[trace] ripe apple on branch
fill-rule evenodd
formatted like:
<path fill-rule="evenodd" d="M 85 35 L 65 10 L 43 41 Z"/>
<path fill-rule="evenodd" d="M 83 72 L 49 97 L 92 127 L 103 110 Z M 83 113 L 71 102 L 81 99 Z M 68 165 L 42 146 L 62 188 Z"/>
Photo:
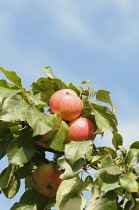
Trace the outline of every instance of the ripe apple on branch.
<path fill-rule="evenodd" d="M 58 113 L 60 114 L 62 119 L 66 121 L 70 121 L 75 119 L 80 116 L 83 110 L 83 105 L 82 101 L 78 96 L 76 92 L 70 89 L 63 89 L 56 91 L 51 97 L 49 102 L 50 110 L 51 110 L 53 114 Z"/>
<path fill-rule="evenodd" d="M 96 130 L 96 126 L 94 125 L 92 121 L 87 118 L 83 117 L 79 117 L 81 118 L 78 118 L 72 121 L 68 124 L 69 128 L 69 132 L 65 141 L 65 143 L 70 143 L 72 141 L 79 141 L 94 140 L 96 135 L 95 134 Z"/>

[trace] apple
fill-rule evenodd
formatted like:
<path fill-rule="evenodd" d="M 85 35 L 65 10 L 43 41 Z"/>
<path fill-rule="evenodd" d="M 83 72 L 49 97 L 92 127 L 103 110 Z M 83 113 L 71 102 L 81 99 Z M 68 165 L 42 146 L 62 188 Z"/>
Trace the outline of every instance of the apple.
<path fill-rule="evenodd" d="M 94 134 L 96 131 L 96 127 L 91 120 L 87 119 L 89 118 L 81 117 L 83 118 L 78 118 L 72 121 L 68 124 L 69 128 L 69 131 L 67 137 L 65 141 L 65 143 L 70 143 L 72 141 L 94 140 L 96 135 Z"/>
<path fill-rule="evenodd" d="M 56 91 L 50 98 L 49 102 L 50 110 L 51 110 L 53 114 L 58 113 L 60 114 L 62 119 L 66 121 L 71 121 L 75 119 L 80 116 L 83 110 L 83 105 L 82 101 L 78 96 L 76 92 L 70 89 L 63 89 Z"/>
<path fill-rule="evenodd" d="M 59 171 L 54 168 L 55 164 L 53 163 L 50 163 L 39 166 L 37 169 L 35 169 L 32 175 L 32 182 L 35 189 L 42 194 L 48 197 L 55 196 L 59 186 L 63 180 L 60 178 L 59 177 L 64 171 L 65 170 L 61 170 Z"/>

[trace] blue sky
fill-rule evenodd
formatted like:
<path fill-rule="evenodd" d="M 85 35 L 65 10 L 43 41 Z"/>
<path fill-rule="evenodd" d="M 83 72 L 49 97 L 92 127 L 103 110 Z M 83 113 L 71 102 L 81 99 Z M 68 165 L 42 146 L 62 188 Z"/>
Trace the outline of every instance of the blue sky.
<path fill-rule="evenodd" d="M 22 79 L 24 87 L 28 89 L 32 82 L 45 75 L 43 71 L 42 67 L 47 66 L 51 66 L 55 74 L 66 83 L 72 82 L 79 85 L 84 80 L 90 79 L 95 89 L 105 89 L 110 91 L 113 102 L 119 108 L 116 114 L 119 122 L 119 131 L 124 139 L 124 145 L 127 149 L 133 141 L 139 140 L 138 125 L 139 127 L 139 99 L 138 95 L 139 89 L 138 81 L 139 75 L 139 61 L 138 57 L 139 53 L 139 2 L 136 0 L 106 0 L 93 1 L 65 0 L 53 1 L 41 0 L 28 1 L 20 0 L 1 0 L 0 5 L 0 65 L 7 70 L 15 71 Z M 0 203 L 5 210 L 9 210 L 13 203 L 19 199 L 20 193 L 15 199 L 9 200 L 5 199 L 4 196 L 0 196 Z M 103 139 L 97 138 L 95 143 L 99 145 L 104 145 L 111 146 L 111 134 L 107 131 Z M 1 163 L 0 171 L 9 164 L 5 158 Z M 0 79 L 5 78 L 0 72 Z"/>

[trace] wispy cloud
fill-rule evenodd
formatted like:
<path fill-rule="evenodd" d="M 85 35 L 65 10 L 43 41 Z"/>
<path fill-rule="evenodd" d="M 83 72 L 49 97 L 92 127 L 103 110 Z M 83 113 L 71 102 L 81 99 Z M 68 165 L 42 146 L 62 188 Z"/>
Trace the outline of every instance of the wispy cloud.
<path fill-rule="evenodd" d="M 42 30 L 44 28 L 43 32 L 47 37 L 47 34 L 54 34 L 60 39 L 67 43 L 72 40 L 72 41 L 77 47 L 79 46 L 91 52 L 100 52 L 110 57 L 114 57 L 120 60 L 126 59 L 124 61 L 129 62 L 132 60 L 131 55 L 139 51 L 139 44 L 138 39 L 139 35 L 138 16 L 138 11 L 139 5 L 137 0 L 129 1 L 131 0 L 122 0 L 124 1 L 117 0 L 112 2 L 103 0 L 97 1 L 92 1 L 87 3 L 77 1 L 69 0 L 49 1 L 41 0 L 43 1 L 36 0 L 32 3 L 27 4 L 22 0 L 19 2 L 15 1 L 10 2 L 4 4 L 4 10 L 1 10 L 0 19 L 1 33 L 0 38 L 7 37 L 7 41 L 10 33 L 12 33 L 15 27 L 15 20 L 17 20 L 19 14 L 24 15 L 24 11 L 28 8 L 28 5 L 30 5 L 30 9 L 32 8 L 36 10 L 36 14 L 41 14 L 41 18 L 45 21 L 42 23 L 47 25 L 40 26 Z M 47 21 L 50 21 L 48 26 Z"/>
<path fill-rule="evenodd" d="M 135 0 L 132 1 L 128 0 L 121 0 L 123 1 L 119 0 L 116 0 L 115 3 L 115 4 L 119 5 L 117 6 L 120 7 L 123 11 L 127 12 L 125 11 L 128 11 L 134 7 L 137 3 L 137 1 Z"/>
<path fill-rule="evenodd" d="M 98 2 L 84 3 L 72 1 L 68 1 L 48 2 L 50 3 L 44 1 L 40 3 L 41 2 L 36 1 L 37 5 L 39 4 L 39 7 L 43 6 L 43 9 L 46 15 L 52 20 L 51 24 L 51 29 L 59 36 L 60 36 L 66 40 L 71 39 L 78 44 L 88 49 L 93 50 L 100 50 L 104 53 L 105 52 L 109 53 L 109 56 L 114 55 L 122 59 L 126 53 L 126 60 L 127 58 L 127 52 L 134 52 L 138 51 L 139 42 L 138 44 L 139 31 L 138 20 L 137 16 L 138 12 L 137 5 L 138 5 L 137 1 L 133 1 L 125 0 L 122 1 L 118 0 L 114 2 L 108 1 L 107 3 L 102 0 Z"/>

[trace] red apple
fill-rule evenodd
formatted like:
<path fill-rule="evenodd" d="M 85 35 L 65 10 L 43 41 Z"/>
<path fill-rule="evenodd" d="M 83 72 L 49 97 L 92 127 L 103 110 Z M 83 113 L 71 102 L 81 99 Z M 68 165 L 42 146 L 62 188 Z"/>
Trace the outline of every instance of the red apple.
<path fill-rule="evenodd" d="M 80 116 L 83 110 L 83 105 L 82 101 L 78 96 L 75 91 L 74 91 L 70 89 L 62 89 L 57 91 L 50 97 L 49 104 L 50 108 L 53 114 L 58 113 L 60 114 L 62 119 L 66 121 L 71 121 L 75 119 Z"/>
<path fill-rule="evenodd" d="M 35 189 L 42 194 L 48 197 L 55 196 L 57 191 L 59 186 L 63 180 L 60 178 L 58 177 L 65 171 L 63 170 L 57 171 L 54 167 L 54 163 L 50 163 L 39 166 L 33 173 L 32 176 L 32 182 Z"/>
<path fill-rule="evenodd" d="M 94 140 L 96 135 L 94 134 L 96 130 L 96 126 L 94 125 L 92 121 L 91 121 L 87 118 L 81 117 L 83 118 L 78 118 L 73 121 L 72 121 L 68 124 L 69 128 L 69 132 L 65 141 L 65 143 L 70 143 L 72 141 Z"/>

